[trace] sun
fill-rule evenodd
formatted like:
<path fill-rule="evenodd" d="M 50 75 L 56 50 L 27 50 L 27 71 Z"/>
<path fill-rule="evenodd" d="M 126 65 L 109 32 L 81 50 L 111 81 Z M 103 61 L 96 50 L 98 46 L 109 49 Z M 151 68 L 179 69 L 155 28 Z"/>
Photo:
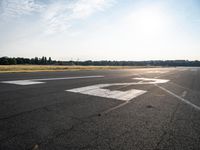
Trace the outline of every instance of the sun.
<path fill-rule="evenodd" d="M 130 17 L 129 18 L 129 22 L 130 22 L 133 29 L 139 34 L 148 36 L 150 35 L 154 36 L 153 35 L 161 34 L 165 29 L 167 23 L 166 22 L 166 17 L 161 9 L 153 7 L 145 7 L 145 8 L 135 11 L 137 12 L 132 13 Z"/>
<path fill-rule="evenodd" d="M 149 31 L 150 33 L 153 32 L 161 31 L 159 30 L 162 29 L 164 21 L 160 14 L 155 12 L 149 11 L 144 11 L 140 13 L 138 17 L 138 27 L 142 29 L 140 30 L 144 30 L 143 31 L 148 33 Z"/>

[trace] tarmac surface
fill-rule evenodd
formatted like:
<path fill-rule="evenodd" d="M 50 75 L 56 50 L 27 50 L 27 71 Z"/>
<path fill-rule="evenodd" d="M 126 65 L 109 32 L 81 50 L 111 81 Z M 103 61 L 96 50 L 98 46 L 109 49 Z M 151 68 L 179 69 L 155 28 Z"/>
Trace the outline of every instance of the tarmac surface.
<path fill-rule="evenodd" d="M 131 150 L 200 150 L 200 68 L 144 68 L 142 69 L 111 70 L 76 71 L 56 72 L 16 73 L 4 73 L 0 74 L 0 150 L 6 150 L 84 150 L 89 149 L 110 150 L 114 149 Z"/>

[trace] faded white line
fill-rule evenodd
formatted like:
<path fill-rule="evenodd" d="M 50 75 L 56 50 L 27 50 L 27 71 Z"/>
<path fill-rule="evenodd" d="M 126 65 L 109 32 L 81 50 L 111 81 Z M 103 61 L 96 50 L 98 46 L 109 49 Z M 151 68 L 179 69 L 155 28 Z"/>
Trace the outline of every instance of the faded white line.
<path fill-rule="evenodd" d="M 76 77 L 70 77 L 56 78 L 51 78 L 37 79 L 30 79 L 32 80 L 41 81 L 45 81 L 58 80 L 67 80 L 76 79 L 80 79 L 93 78 L 102 78 L 105 76 L 101 76 L 97 75 L 98 76 L 82 76 L 78 77 L 80 76 Z"/>
<path fill-rule="evenodd" d="M 154 84 L 165 83 L 169 82 L 169 80 L 163 79 L 147 78 L 133 78 L 133 79 L 145 81 L 152 81 L 150 82 L 139 82 L 142 84 Z"/>
<path fill-rule="evenodd" d="M 183 102 L 198 110 L 199 111 L 200 111 L 200 107 L 183 98 L 170 91 L 163 87 L 156 84 L 154 85 L 156 86 L 164 91 L 177 98 Z"/>
<path fill-rule="evenodd" d="M 162 74 L 170 72 L 168 71 L 155 70 L 152 70 L 150 71 L 145 72 L 148 73 L 157 73 Z"/>
<path fill-rule="evenodd" d="M 190 71 L 195 72 L 197 72 L 199 68 L 190 68 Z"/>
<path fill-rule="evenodd" d="M 52 78 L 36 79 L 21 80 L 7 81 L 1 81 L 1 83 L 11 84 L 22 85 L 28 85 L 39 84 L 46 83 L 44 82 L 40 82 L 42 81 L 46 81 L 61 80 L 66 80 L 79 79 L 94 78 L 102 78 L 105 76 L 82 76 L 78 77 L 70 77 L 56 78 Z"/>
<path fill-rule="evenodd" d="M 30 85 L 39 84 L 46 83 L 44 82 L 35 81 L 27 80 L 18 80 L 16 81 L 2 81 L 1 83 L 11 84 L 22 85 Z"/>
<path fill-rule="evenodd" d="M 118 105 L 107 110 L 99 114 L 102 115 L 107 114 L 108 113 L 119 108 L 124 106 L 128 104 L 130 101 L 125 101 L 127 102 L 124 102 Z"/>

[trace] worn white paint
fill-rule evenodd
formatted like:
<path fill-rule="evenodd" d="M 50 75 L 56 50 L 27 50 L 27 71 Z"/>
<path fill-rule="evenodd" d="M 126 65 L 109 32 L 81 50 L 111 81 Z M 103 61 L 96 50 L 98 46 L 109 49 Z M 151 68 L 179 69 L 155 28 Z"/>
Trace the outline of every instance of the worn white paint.
<path fill-rule="evenodd" d="M 104 89 L 104 88 L 115 85 L 124 85 L 124 83 L 122 84 L 118 83 L 120 84 L 101 84 L 79 88 L 69 90 L 65 90 L 71 92 L 84 94 L 89 95 L 101 97 L 108 98 L 116 99 L 126 101 L 128 101 L 132 99 L 145 93 L 147 92 L 143 90 L 131 89 L 133 90 L 124 91 L 120 91 L 118 90 L 112 91 L 108 89 Z"/>
<path fill-rule="evenodd" d="M 17 80 L 15 81 L 2 81 L 2 83 L 12 84 L 19 85 L 28 85 L 39 84 L 46 83 L 44 82 L 35 81 L 29 80 Z"/>
<path fill-rule="evenodd" d="M 101 76 L 97 75 L 98 76 L 83 76 L 73 77 L 69 77 L 55 78 L 50 78 L 36 79 L 30 79 L 32 80 L 41 81 L 45 81 L 58 80 L 66 80 L 79 79 L 93 78 L 102 78 L 105 76 Z"/>
<path fill-rule="evenodd" d="M 151 71 L 147 71 L 147 73 L 157 73 L 162 74 L 170 72 L 168 71 L 164 70 L 166 71 L 162 70 L 164 71 L 160 70 L 149 70 Z"/>
<path fill-rule="evenodd" d="M 140 80 L 143 81 L 139 83 L 141 84 L 157 84 L 166 83 L 170 81 L 165 79 L 149 78 L 132 78 L 136 80 Z"/>
<path fill-rule="evenodd" d="M 165 83 L 169 81 L 169 80 L 149 78 L 134 78 L 132 79 L 139 80 L 139 82 L 123 83 L 118 83 L 104 84 L 100 84 L 89 86 L 78 88 L 67 90 L 65 91 L 71 92 L 78 93 L 95 96 L 107 98 L 117 99 L 119 100 L 128 101 L 141 95 L 147 92 L 147 91 L 135 89 L 133 89 L 126 91 L 122 91 L 116 90 L 112 91 L 108 89 L 104 89 L 111 86 L 126 86 L 135 85 L 150 84 L 154 84 Z"/>
<path fill-rule="evenodd" d="M 200 69 L 198 68 L 190 68 L 190 71 L 195 72 L 196 72 Z"/>
<path fill-rule="evenodd" d="M 79 79 L 94 78 L 101 78 L 105 76 L 81 76 L 79 77 L 71 77 L 55 78 L 50 78 L 36 79 L 22 80 L 6 81 L 1 81 L 1 83 L 13 84 L 20 85 L 26 85 L 41 84 L 46 82 L 40 82 L 42 81 L 46 81 L 61 80 L 66 80 Z"/>

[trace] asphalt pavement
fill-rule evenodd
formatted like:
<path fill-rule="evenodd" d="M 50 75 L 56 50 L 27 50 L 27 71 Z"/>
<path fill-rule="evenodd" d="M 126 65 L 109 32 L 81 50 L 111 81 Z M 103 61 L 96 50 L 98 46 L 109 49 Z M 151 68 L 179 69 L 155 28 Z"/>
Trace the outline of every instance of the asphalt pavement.
<path fill-rule="evenodd" d="M 19 73 L 4 73 L 0 74 L 0 150 L 6 150 L 87 150 L 91 149 L 106 150 L 169 150 L 200 150 L 200 68 L 183 68 L 173 68 L 141 68 L 122 70 L 101 70 L 79 71 L 49 72 Z"/>

